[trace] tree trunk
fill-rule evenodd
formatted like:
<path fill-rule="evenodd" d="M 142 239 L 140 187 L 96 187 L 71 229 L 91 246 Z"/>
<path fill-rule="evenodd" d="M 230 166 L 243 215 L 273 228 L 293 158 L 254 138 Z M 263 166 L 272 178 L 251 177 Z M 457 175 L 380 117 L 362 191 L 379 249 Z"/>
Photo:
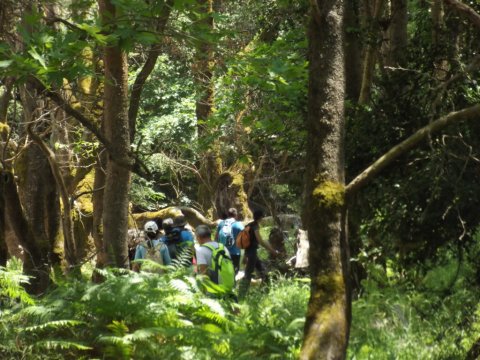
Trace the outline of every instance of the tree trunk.
<path fill-rule="evenodd" d="M 344 91 L 345 87 L 344 74 L 344 41 L 343 30 L 344 0 L 314 0 L 312 4 L 312 16 L 309 26 L 309 85 L 307 126 L 308 132 L 307 144 L 306 195 L 304 218 L 310 241 L 310 249 L 311 293 L 307 311 L 304 338 L 300 359 L 345 359 L 350 323 L 350 312 L 346 270 L 345 247 L 343 235 L 344 219 Z"/>
<path fill-rule="evenodd" d="M 129 268 L 127 240 L 130 179 L 130 170 L 131 160 L 129 156 L 130 148 L 130 137 L 128 115 L 128 69 L 127 54 L 117 45 L 105 47 L 104 54 L 105 77 L 104 100 L 104 116 L 105 134 L 111 145 L 109 156 L 107 162 L 104 196 L 103 221 L 103 231 L 105 244 L 111 257 L 109 261 L 119 267 Z M 99 7 L 102 21 L 110 26 L 116 21 L 119 14 L 115 5 L 109 0 L 99 0 Z"/>
<path fill-rule="evenodd" d="M 244 178 L 242 174 L 231 172 L 226 172 L 219 176 L 215 193 L 215 200 L 217 212 L 217 215 L 220 219 L 222 215 L 227 214 L 228 209 L 233 207 L 237 209 L 240 221 L 246 218 L 251 218 L 251 212 L 248 207 L 247 196 L 244 189 Z"/>
<path fill-rule="evenodd" d="M 75 269 L 75 265 L 79 262 L 77 255 L 73 230 L 72 209 L 68 192 L 62 173 L 61 168 L 58 163 L 52 150 L 48 148 L 41 138 L 32 130 L 32 123 L 27 128 L 29 134 L 33 140 L 40 148 L 43 153 L 47 158 L 51 170 L 58 190 L 61 196 L 63 208 L 63 214 L 62 219 L 64 242 L 64 249 L 67 266 L 67 272 L 70 272 Z"/>
<path fill-rule="evenodd" d="M 373 15 L 371 18 L 367 36 L 368 38 L 368 44 L 365 51 L 363 63 L 362 78 L 361 88 L 358 103 L 361 104 L 366 104 L 370 101 L 370 96 L 376 62 L 378 48 L 380 44 L 380 37 L 382 33 L 379 24 L 380 17 L 382 13 L 385 1 L 386 0 L 375 0 Z"/>
<path fill-rule="evenodd" d="M 197 86 L 196 115 L 198 124 L 197 129 L 200 142 L 209 136 L 210 131 L 205 123 L 211 115 L 214 101 L 214 90 L 213 75 L 214 59 L 213 48 L 209 39 L 200 39 L 197 47 L 195 69 L 195 78 Z M 200 157 L 200 167 L 201 183 L 198 190 L 198 201 L 205 213 L 210 216 L 214 217 L 215 199 L 215 191 L 218 179 L 222 172 L 222 161 L 220 156 L 217 142 L 214 142 Z M 212 14 L 213 12 L 213 0 L 198 0 L 201 7 L 201 12 L 205 17 L 202 21 L 208 29 L 212 31 L 214 26 Z"/>
<path fill-rule="evenodd" d="M 50 169 L 48 161 L 46 157 L 37 145 L 31 144 L 15 161 L 14 166 L 20 199 L 26 218 L 30 225 L 42 259 L 46 258 L 49 265 L 60 265 L 63 249 L 57 247 L 57 241 L 62 238 L 60 227 L 60 221 L 61 217 L 58 192 L 55 185 L 55 180 Z M 40 98 L 35 95 L 35 89 L 28 84 L 19 88 L 23 109 L 25 127 L 40 116 L 46 108 L 45 103 L 38 100 Z M 48 126 L 44 123 L 37 123 L 37 127 L 41 131 Z"/>
<path fill-rule="evenodd" d="M 102 269 L 108 264 L 108 256 L 103 237 L 103 225 L 102 221 L 104 200 L 105 174 L 104 165 L 106 162 L 106 158 L 105 149 L 99 153 L 97 163 L 95 166 L 95 175 L 93 187 L 94 191 L 92 195 L 93 213 L 93 226 L 92 235 L 93 237 L 97 255 L 96 262 L 96 267 Z M 96 273 L 93 274 L 94 280 L 99 280 Z"/>
<path fill-rule="evenodd" d="M 2 172 L 5 189 L 4 194 L 5 198 L 6 218 L 10 228 L 15 234 L 24 252 L 24 272 L 31 277 L 29 291 L 36 294 L 43 292 L 47 287 L 49 283 L 49 270 L 47 254 L 41 252 L 37 245 L 35 236 L 23 212 L 13 174 L 9 172 Z"/>
<path fill-rule="evenodd" d="M 7 261 L 8 255 L 8 250 L 6 242 L 6 238 L 5 233 L 6 233 L 5 224 L 5 213 L 6 209 L 5 204 L 4 193 L 5 183 L 6 177 L 2 171 L 0 174 L 0 266 L 5 266 Z"/>
<path fill-rule="evenodd" d="M 346 31 L 345 46 L 345 60 L 346 94 L 348 99 L 355 101 L 359 99 L 362 78 L 361 50 L 359 33 L 360 27 L 355 1 L 347 1 L 345 5 L 345 27 Z"/>
<path fill-rule="evenodd" d="M 407 30 L 408 19 L 407 4 L 407 0 L 391 0 L 391 16 L 389 30 L 389 49 L 388 64 L 391 66 L 403 66 L 405 62 L 405 57 L 407 46 L 408 37 Z"/>
<path fill-rule="evenodd" d="M 433 0 L 431 7 L 432 31 L 432 43 L 435 53 L 437 49 L 441 44 L 442 33 L 444 28 L 444 15 L 443 4 L 442 0 Z"/>

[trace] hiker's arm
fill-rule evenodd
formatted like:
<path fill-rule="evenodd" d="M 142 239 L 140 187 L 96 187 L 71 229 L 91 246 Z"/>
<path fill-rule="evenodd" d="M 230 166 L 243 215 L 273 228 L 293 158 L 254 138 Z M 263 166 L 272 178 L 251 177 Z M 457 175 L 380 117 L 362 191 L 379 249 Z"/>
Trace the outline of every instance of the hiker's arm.
<path fill-rule="evenodd" d="M 268 242 L 264 241 L 260 234 L 259 230 L 256 230 L 255 233 L 256 239 L 258 240 L 259 244 L 263 246 L 266 249 L 274 256 L 278 255 L 277 254 L 277 252 L 273 248 Z"/>
<path fill-rule="evenodd" d="M 137 245 L 135 254 L 134 261 L 137 260 L 142 259 L 144 258 L 144 254 L 142 252 L 141 246 L 139 245 Z M 132 266 L 132 270 L 136 272 L 139 272 L 140 270 L 140 263 L 138 262 L 133 262 Z"/>
<path fill-rule="evenodd" d="M 206 275 L 207 273 L 208 266 L 204 264 L 200 265 L 197 264 L 197 273 L 200 275 Z"/>

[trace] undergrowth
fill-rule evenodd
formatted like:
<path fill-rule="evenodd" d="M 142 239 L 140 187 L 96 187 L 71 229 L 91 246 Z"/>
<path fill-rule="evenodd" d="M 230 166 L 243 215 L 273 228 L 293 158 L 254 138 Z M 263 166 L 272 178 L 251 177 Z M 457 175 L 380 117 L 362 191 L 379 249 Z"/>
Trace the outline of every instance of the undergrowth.
<path fill-rule="evenodd" d="M 477 283 L 478 266 L 476 262 L 480 249 L 474 249 L 479 245 L 474 245 L 469 251 L 471 255 L 459 259 L 455 249 L 441 249 L 435 263 L 420 264 L 409 271 L 399 271 L 390 260 L 383 266 L 373 263 L 368 264 L 367 269 L 368 277 L 362 282 L 362 294 L 353 304 L 353 315 L 348 358 L 357 360 L 376 359 L 464 359 L 474 343 L 480 339 L 480 307 L 478 301 L 480 293 Z"/>
<path fill-rule="evenodd" d="M 178 272 L 161 275 L 108 270 L 102 271 L 105 281 L 99 284 L 78 280 L 70 280 L 57 283 L 57 287 L 41 298 L 34 300 L 25 293 L 12 293 L 12 301 L 0 316 L 0 358 L 5 359 L 262 359 L 294 359 L 298 356 L 309 289 L 309 284 L 304 282 L 280 279 L 268 288 L 253 288 L 246 302 L 241 304 L 208 298 L 199 292 L 195 279 L 187 274 Z M 2 277 L 2 286 L 10 287 Z"/>

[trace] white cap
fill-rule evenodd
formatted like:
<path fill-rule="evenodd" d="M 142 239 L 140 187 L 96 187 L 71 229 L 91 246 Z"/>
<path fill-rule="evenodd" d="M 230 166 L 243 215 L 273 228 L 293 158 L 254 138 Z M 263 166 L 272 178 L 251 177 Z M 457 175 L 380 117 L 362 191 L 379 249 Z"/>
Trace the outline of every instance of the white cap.
<path fill-rule="evenodd" d="M 156 233 L 158 230 L 158 226 L 155 221 L 148 221 L 144 226 L 144 228 L 145 232 Z"/>

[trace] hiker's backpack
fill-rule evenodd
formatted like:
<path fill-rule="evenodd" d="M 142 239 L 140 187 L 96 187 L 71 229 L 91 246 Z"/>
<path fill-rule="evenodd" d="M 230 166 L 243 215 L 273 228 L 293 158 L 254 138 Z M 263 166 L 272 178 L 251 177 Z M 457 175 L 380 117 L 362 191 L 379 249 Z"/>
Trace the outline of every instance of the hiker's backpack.
<path fill-rule="evenodd" d="M 227 219 L 223 221 L 222 226 L 219 231 L 219 242 L 223 244 L 228 248 L 231 248 L 234 244 L 235 246 L 235 241 L 232 234 L 232 227 L 233 223 L 237 220 L 233 219 Z"/>
<path fill-rule="evenodd" d="M 161 252 L 161 248 L 163 244 L 159 240 L 156 245 L 153 245 L 153 241 L 149 240 L 141 244 L 146 250 L 145 259 L 150 261 L 145 262 L 142 266 L 143 270 L 147 270 L 151 272 L 155 272 L 160 273 L 163 271 L 161 265 L 164 265 L 163 258 Z"/>
<path fill-rule="evenodd" d="M 168 248 L 170 256 L 172 259 L 176 259 L 179 252 L 179 245 L 181 241 L 181 232 L 185 230 L 183 229 L 174 228 L 172 231 L 167 234 L 166 235 L 166 242 L 165 242 Z"/>
<path fill-rule="evenodd" d="M 224 245 L 219 243 L 217 248 L 208 244 L 200 245 L 207 248 L 212 252 L 211 264 L 207 271 L 208 275 L 208 279 L 203 280 L 202 284 L 208 293 L 216 295 L 223 295 L 232 293 L 235 285 L 235 270 L 231 259 Z"/>
<path fill-rule="evenodd" d="M 251 231 L 250 225 L 248 225 L 237 235 L 236 242 L 236 246 L 240 249 L 245 249 L 249 248 L 252 242 L 251 235 Z"/>

